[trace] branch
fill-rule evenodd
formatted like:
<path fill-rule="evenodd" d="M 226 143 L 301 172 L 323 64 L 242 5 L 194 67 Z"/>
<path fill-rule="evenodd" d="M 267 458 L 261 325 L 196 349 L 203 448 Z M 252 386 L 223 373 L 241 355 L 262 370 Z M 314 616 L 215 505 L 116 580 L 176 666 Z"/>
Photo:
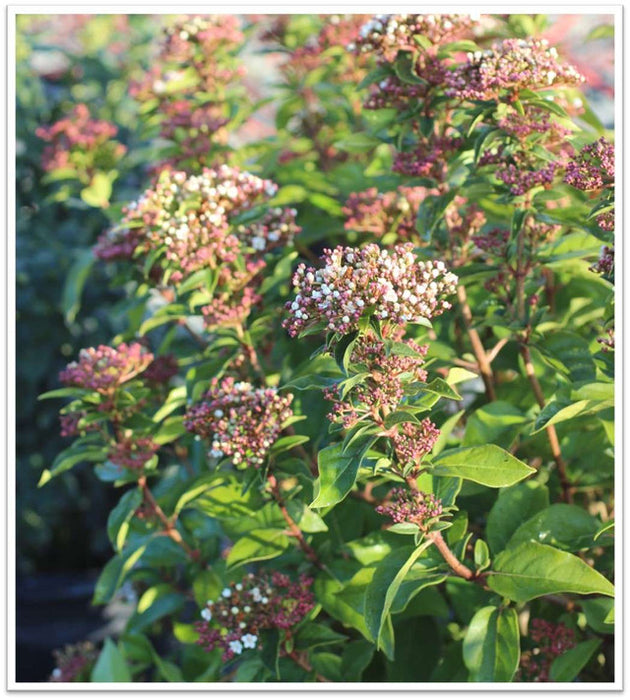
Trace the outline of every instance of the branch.
<path fill-rule="evenodd" d="M 468 304 L 466 292 L 465 288 L 460 284 L 457 289 L 457 294 L 465 327 L 471 343 L 473 352 L 477 361 L 478 367 L 481 374 L 489 401 L 496 401 L 496 394 L 494 386 L 494 380 L 489 360 L 478 333 L 473 326 L 473 322 L 472 313 Z"/>
<path fill-rule="evenodd" d="M 180 546 L 193 561 L 199 561 L 199 552 L 191 548 L 183 539 L 180 533 L 175 527 L 175 519 L 172 520 L 167 517 L 155 499 L 148 486 L 146 480 L 146 475 L 141 475 L 138 480 L 138 484 L 142 491 L 144 500 L 148 503 L 164 527 L 164 533 Z"/>
<path fill-rule="evenodd" d="M 568 503 L 572 503 L 572 488 L 566 472 L 566 465 L 562 456 L 558 437 L 554 425 L 547 425 L 546 430 L 553 458 L 556 464 L 562 488 L 562 500 Z M 530 349 L 526 342 L 521 342 L 521 353 L 525 366 L 525 370 L 537 402 L 541 410 L 545 405 L 545 398 L 540 384 L 536 376 L 534 367 L 532 361 Z"/>
<path fill-rule="evenodd" d="M 269 474 L 267 478 L 270 486 L 273 497 L 279 506 L 284 519 L 287 524 L 290 535 L 296 538 L 300 547 L 309 560 L 319 568 L 324 570 L 324 566 L 314 549 L 307 543 L 304 535 L 289 513 L 283 500 L 280 491 L 275 475 Z"/>

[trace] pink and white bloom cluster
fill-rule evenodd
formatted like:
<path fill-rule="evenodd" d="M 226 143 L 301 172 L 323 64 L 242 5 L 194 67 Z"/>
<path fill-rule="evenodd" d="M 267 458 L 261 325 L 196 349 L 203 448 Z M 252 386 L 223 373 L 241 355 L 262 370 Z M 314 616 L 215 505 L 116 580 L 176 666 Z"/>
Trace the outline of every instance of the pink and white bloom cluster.
<path fill-rule="evenodd" d="M 127 206 L 121 226 L 110 231 L 101 238 L 95 250 L 96 255 L 103 259 L 128 258 L 140 251 L 145 254 L 161 248 L 170 266 L 175 269 L 170 278 L 175 284 L 185 276 L 203 268 L 226 270 L 241 255 L 258 258 L 270 250 L 290 242 L 299 229 L 295 223 L 295 209 L 273 208 L 262 214 L 259 220 L 240 225 L 233 219 L 256 206 L 263 205 L 275 195 L 278 187 L 274 183 L 238 169 L 223 165 L 215 169 L 205 168 L 199 175 L 189 175 L 182 171 L 163 171 L 141 198 Z"/>
<path fill-rule="evenodd" d="M 574 86 L 582 84 L 585 79 L 574 67 L 560 61 L 556 48 L 550 47 L 546 39 L 507 39 L 487 50 L 468 53 L 466 62 L 447 74 L 445 95 L 462 99 L 477 100 L 495 100 L 506 92 L 514 96 L 524 89 L 541 90 L 562 86 Z"/>
<path fill-rule="evenodd" d="M 303 620 L 314 606 L 314 599 L 311 589 L 313 580 L 302 574 L 297 581 L 293 581 L 286 575 L 275 571 L 271 575 L 265 573 L 256 575 L 250 573 L 239 582 L 225 587 L 216 601 L 209 599 L 201 612 L 202 622 L 197 622 L 195 626 L 200 635 L 197 643 L 208 651 L 218 648 L 223 649 L 222 657 L 224 662 L 239 656 L 249 649 L 259 649 L 261 645 L 260 632 L 266 629 L 288 630 Z"/>
<path fill-rule="evenodd" d="M 429 40 L 431 44 L 438 45 L 466 36 L 472 30 L 472 21 L 469 15 L 441 14 L 426 14 L 418 15 L 401 14 L 397 15 L 377 15 L 361 26 L 359 33 L 354 42 L 348 45 L 348 49 L 360 53 L 374 54 L 379 62 L 392 62 L 399 51 L 416 51 L 418 47 L 413 36 L 421 36 Z"/>
<path fill-rule="evenodd" d="M 109 346 L 101 345 L 96 348 L 92 347 L 80 351 L 78 361 L 72 362 L 59 375 L 60 381 L 68 386 L 74 386 L 94 390 L 102 394 L 111 394 L 115 389 L 143 372 L 152 363 L 154 356 L 144 346 L 136 342 L 129 344 L 123 343 L 114 348 Z"/>
<path fill-rule="evenodd" d="M 452 305 L 443 298 L 455 292 L 458 277 L 447 271 L 443 261 L 419 260 L 414 253 L 412 244 L 400 244 L 389 250 L 382 249 L 376 244 L 369 244 L 361 248 L 339 246 L 333 250 L 326 249 L 322 257 L 324 267 L 317 269 L 299 264 L 293 279 L 297 294 L 294 301 L 286 304 L 291 316 L 283 322 L 290 335 L 295 336 L 323 321 L 327 329 L 339 334 L 345 334 L 357 329 L 361 316 L 373 316 L 386 323 L 397 326 L 437 316 Z"/>
<path fill-rule="evenodd" d="M 252 384 L 243 381 L 237 382 L 233 377 L 227 377 L 221 380 L 214 378 L 209 389 L 201 403 L 191 406 L 187 412 L 184 424 L 187 430 L 209 440 L 211 444 L 209 456 L 217 460 L 230 456 L 234 465 L 244 465 L 258 467 L 263 464 L 270 449 L 282 430 L 283 425 L 293 414 L 290 406 L 293 398 L 291 394 L 280 396 L 276 388 L 255 388 Z"/>

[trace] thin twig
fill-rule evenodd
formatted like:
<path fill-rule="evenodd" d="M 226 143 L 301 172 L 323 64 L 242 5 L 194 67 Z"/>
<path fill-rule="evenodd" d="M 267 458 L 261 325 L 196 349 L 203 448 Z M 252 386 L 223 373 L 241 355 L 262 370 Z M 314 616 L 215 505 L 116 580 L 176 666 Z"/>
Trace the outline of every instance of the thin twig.
<path fill-rule="evenodd" d="M 199 561 L 199 552 L 191 548 L 183 539 L 180 533 L 175 527 L 175 522 L 176 518 L 170 519 L 167 517 L 155 499 L 147 484 L 145 475 L 141 475 L 138 480 L 138 484 L 142 491 L 144 500 L 148 503 L 164 527 L 164 533 L 180 546 L 193 561 Z"/>
<path fill-rule="evenodd" d="M 478 368 L 483 380 L 487 396 L 489 401 L 496 401 L 496 394 L 494 386 L 494 379 L 487 355 L 477 331 L 473 326 L 473 320 L 472 313 L 468 304 L 466 292 L 465 288 L 460 284 L 457 289 L 457 293 L 462 315 L 468 336 L 470 340 L 473 352 L 477 361 Z"/>
<path fill-rule="evenodd" d="M 554 460 L 557 468 L 562 490 L 562 499 L 568 503 L 572 503 L 572 490 L 570 482 L 567 476 L 566 465 L 562 456 L 559 441 L 554 425 L 546 425 L 546 430 L 551 451 Z M 527 376 L 538 404 L 541 409 L 545 406 L 545 398 L 540 384 L 536 376 L 534 367 L 532 361 L 530 349 L 526 342 L 521 342 L 521 353 L 524 363 Z"/>
<path fill-rule="evenodd" d="M 269 484 L 271 488 L 271 492 L 274 499 L 277 503 L 281 511 L 283 517 L 287 525 L 291 536 L 295 537 L 300 547 L 309 560 L 319 568 L 324 570 L 324 566 L 314 549 L 307 543 L 304 535 L 289 513 L 282 497 L 280 491 L 275 475 L 269 474 L 267 478 Z"/>

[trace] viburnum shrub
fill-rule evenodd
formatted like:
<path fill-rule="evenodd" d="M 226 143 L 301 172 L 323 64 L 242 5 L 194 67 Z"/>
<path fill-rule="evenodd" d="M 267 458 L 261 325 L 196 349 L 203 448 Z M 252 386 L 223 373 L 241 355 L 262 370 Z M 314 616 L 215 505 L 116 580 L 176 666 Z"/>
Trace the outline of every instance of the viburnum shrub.
<path fill-rule="evenodd" d="M 82 350 L 58 378 L 63 387 L 44 396 L 71 400 L 61 411 L 61 434 L 74 440 L 43 473 L 41 484 L 76 465 L 92 461 L 97 476 L 121 496 L 105 527 L 114 553 L 95 584 L 94 605 L 108 604 L 125 590 L 134 607 L 117 642 L 107 639 L 96 661 L 91 646 L 61 652 L 51 680 L 274 682 L 428 681 L 432 682 L 613 681 L 614 147 L 582 93 L 586 78 L 542 36 L 543 16 L 445 15 L 184 17 L 168 19 L 151 63 L 132 83 L 140 134 L 153 145 L 144 181 L 131 201 L 120 202 L 92 252 L 125 296 L 118 308 L 128 327 L 108 344 Z M 44 167 L 88 169 L 107 156 L 132 157 L 110 140 L 116 128 L 89 120 L 79 105 L 63 123 L 39 131 L 52 145 Z M 274 134 L 256 137 L 256 123 L 267 103 L 250 104 L 245 61 L 236 58 L 254 34 L 277 70 Z"/>

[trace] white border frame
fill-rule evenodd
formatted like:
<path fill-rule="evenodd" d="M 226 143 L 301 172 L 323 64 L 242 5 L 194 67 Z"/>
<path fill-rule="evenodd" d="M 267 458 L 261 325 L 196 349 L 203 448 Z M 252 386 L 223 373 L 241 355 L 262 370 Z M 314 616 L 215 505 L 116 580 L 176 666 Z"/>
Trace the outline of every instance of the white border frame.
<path fill-rule="evenodd" d="M 7 574 L 6 585 L 6 667 L 7 691 L 117 692 L 128 691 L 190 692 L 211 691 L 222 698 L 227 690 L 230 698 L 243 692 L 332 692 L 354 692 L 438 691 L 442 693 L 489 691 L 546 692 L 567 691 L 606 692 L 623 690 L 624 609 L 623 600 L 623 557 L 622 553 L 623 513 L 621 494 L 624 484 L 622 472 L 624 421 L 622 358 L 627 360 L 622 315 L 627 308 L 622 274 L 617 275 L 615 324 L 617 329 L 616 340 L 615 435 L 617 447 L 615 459 L 615 488 L 618 504 L 615 514 L 617 535 L 615 545 L 616 583 L 616 633 L 615 658 L 615 679 L 613 683 L 557 683 L 534 688 L 528 683 L 334 683 L 324 685 L 316 683 L 120 683 L 114 685 L 106 683 L 18 683 L 15 679 L 15 643 L 16 639 L 15 494 L 16 483 L 15 420 L 15 252 L 16 234 L 15 181 L 15 48 L 16 14 L 168 14 L 191 13 L 235 14 L 264 13 L 273 14 L 357 12 L 378 14 L 384 10 L 382 4 L 355 2 L 335 4 L 236 4 L 229 6 L 187 4 L 173 7 L 155 6 L 148 2 L 129 5 L 92 6 L 48 4 L 6 5 L 6 58 L 7 78 L 6 111 L 7 135 L 0 153 L 7 164 L 7 224 L 6 257 L 7 264 L 6 287 L 3 291 L 6 313 L 5 342 L 0 344 L 0 352 L 6 351 L 6 422 L 3 426 L 7 450 L 6 505 L 7 530 L 6 547 Z M 623 5 L 536 5 L 496 3 L 478 4 L 462 0 L 461 2 L 425 5 L 395 4 L 395 9 L 387 7 L 387 11 L 435 13 L 454 12 L 491 13 L 495 12 L 561 14 L 609 14 L 614 16 L 615 44 L 615 147 L 617 192 L 624 192 L 623 156 L 627 153 L 622 125 L 623 107 L 628 95 L 622 87 L 623 39 Z M 623 195 L 616 198 L 615 244 L 617 260 L 623 260 Z"/>

